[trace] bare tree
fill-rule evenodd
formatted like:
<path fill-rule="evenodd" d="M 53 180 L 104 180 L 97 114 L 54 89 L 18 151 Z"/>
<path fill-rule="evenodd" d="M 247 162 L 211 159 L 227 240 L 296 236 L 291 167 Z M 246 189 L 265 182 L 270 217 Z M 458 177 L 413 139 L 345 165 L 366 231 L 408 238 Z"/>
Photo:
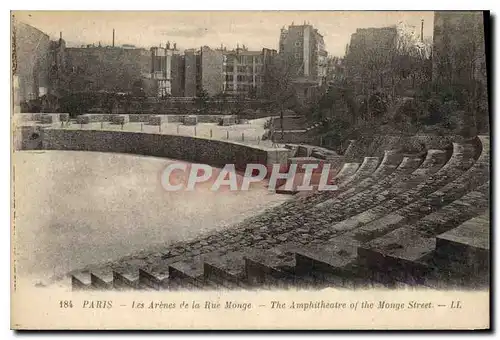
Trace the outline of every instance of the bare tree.
<path fill-rule="evenodd" d="M 293 108 L 297 105 L 296 91 L 292 82 L 298 77 L 300 67 L 294 58 L 282 56 L 276 56 L 273 60 L 266 64 L 263 88 L 263 93 L 265 98 L 271 101 L 271 109 L 276 110 L 280 113 L 280 121 L 281 139 L 283 139 L 284 131 L 283 123 L 285 110 Z"/>

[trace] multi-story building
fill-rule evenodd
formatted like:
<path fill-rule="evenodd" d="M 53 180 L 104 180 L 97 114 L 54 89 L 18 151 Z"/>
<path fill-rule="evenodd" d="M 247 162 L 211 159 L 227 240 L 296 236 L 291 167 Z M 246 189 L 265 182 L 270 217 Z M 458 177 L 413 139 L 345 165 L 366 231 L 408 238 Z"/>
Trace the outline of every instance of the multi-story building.
<path fill-rule="evenodd" d="M 50 55 L 51 42 L 48 35 L 34 27 L 20 22 L 13 22 L 13 75 L 18 86 L 17 99 L 21 102 L 26 102 L 31 100 L 35 100 L 49 92 L 50 88 L 49 70 L 51 62 Z"/>
<path fill-rule="evenodd" d="M 364 93 L 367 90 L 371 90 L 384 84 L 382 77 L 391 69 L 391 65 L 393 58 L 396 54 L 398 41 L 398 30 L 396 26 L 391 27 L 373 28 L 359 28 L 352 35 L 345 58 L 345 62 L 347 74 L 353 81 L 361 87 L 359 90 Z"/>
<path fill-rule="evenodd" d="M 210 96 L 214 96 L 222 93 L 224 86 L 223 55 L 222 50 L 215 50 L 203 45 L 199 50 L 190 49 L 184 51 L 184 96 L 189 97 L 194 97 L 199 95 L 203 91 Z"/>
<path fill-rule="evenodd" d="M 199 65 L 199 53 L 194 49 L 189 49 L 184 51 L 184 97 L 195 97 L 197 94 L 197 77 Z"/>
<path fill-rule="evenodd" d="M 163 97 L 168 95 L 177 96 L 183 96 L 182 80 L 184 77 L 184 62 L 182 56 L 177 48 L 175 42 L 171 47 L 170 42 L 167 42 L 165 47 L 153 47 L 150 49 L 151 53 L 151 78 L 157 81 L 158 96 Z"/>
<path fill-rule="evenodd" d="M 286 58 L 295 61 L 294 78 L 298 80 L 313 82 L 318 83 L 320 86 L 326 77 L 327 65 L 327 54 L 323 37 L 312 25 L 304 23 L 303 25 L 295 25 L 293 23 L 287 29 L 283 28 L 281 29 L 279 45 L 279 53 Z"/>
<path fill-rule="evenodd" d="M 91 91 L 128 92 L 132 90 L 134 84 L 146 78 L 151 78 L 151 51 L 140 48 L 127 48 L 108 46 L 102 46 L 88 45 L 87 47 L 79 48 L 66 48 L 68 75 L 69 80 L 68 87 L 72 92 Z"/>
<path fill-rule="evenodd" d="M 59 41 L 51 41 L 50 46 L 50 54 L 49 58 L 50 62 L 49 69 L 49 82 L 52 94 L 59 96 L 63 94 L 66 89 L 67 81 L 66 71 L 67 67 L 66 48 L 66 44 L 62 37 L 62 33 L 61 31 Z"/>
<path fill-rule="evenodd" d="M 222 51 L 212 49 L 206 46 L 200 48 L 199 70 L 198 77 L 198 88 L 203 90 L 210 96 L 214 96 L 222 93 L 223 91 L 224 80 L 223 59 L 223 55 Z"/>
<path fill-rule="evenodd" d="M 224 85 L 224 93 L 231 95 L 246 96 L 260 96 L 263 86 L 266 61 L 276 55 L 276 50 L 264 49 L 260 51 L 250 51 L 243 45 L 242 49 L 238 46 L 235 50 L 229 51 L 224 51 L 224 74 L 225 78 Z"/>

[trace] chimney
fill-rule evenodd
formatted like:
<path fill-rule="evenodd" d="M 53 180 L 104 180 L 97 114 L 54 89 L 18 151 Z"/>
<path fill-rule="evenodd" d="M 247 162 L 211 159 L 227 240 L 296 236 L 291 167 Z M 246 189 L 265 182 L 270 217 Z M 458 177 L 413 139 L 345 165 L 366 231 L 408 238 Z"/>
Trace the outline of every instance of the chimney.
<path fill-rule="evenodd" d="M 62 40 L 62 30 L 60 33 L 60 38 L 58 39 Z"/>
<path fill-rule="evenodd" d="M 113 27 L 112 42 L 112 47 L 116 46 L 115 45 L 115 30 Z"/>
<path fill-rule="evenodd" d="M 423 35 L 424 25 L 424 21 L 422 18 L 421 23 L 421 34 L 420 39 L 421 37 L 421 41 L 423 44 Z"/>

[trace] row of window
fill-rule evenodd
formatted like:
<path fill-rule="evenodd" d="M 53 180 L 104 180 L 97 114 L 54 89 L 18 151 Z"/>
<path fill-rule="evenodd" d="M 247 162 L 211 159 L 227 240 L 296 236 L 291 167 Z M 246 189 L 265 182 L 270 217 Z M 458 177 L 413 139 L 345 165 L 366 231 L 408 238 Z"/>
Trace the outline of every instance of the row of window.
<path fill-rule="evenodd" d="M 229 63 L 233 63 L 235 62 L 239 64 L 245 64 L 250 65 L 254 63 L 257 64 L 262 64 L 263 62 L 263 58 L 262 56 L 258 56 L 238 55 L 230 55 L 225 58 L 225 61 Z"/>
<path fill-rule="evenodd" d="M 237 75 L 236 77 L 236 81 L 239 82 L 253 82 L 254 78 L 253 76 L 249 75 Z M 225 79 L 227 83 L 228 82 L 233 82 L 235 79 L 233 75 L 226 75 Z M 256 76 L 255 79 L 256 82 L 261 82 L 263 79 L 263 77 L 261 76 Z"/>
<path fill-rule="evenodd" d="M 230 84 L 224 87 L 224 89 L 225 91 L 230 92 L 246 92 L 255 91 L 256 89 L 257 88 L 252 85 L 238 85 L 236 89 L 231 85 Z"/>
<path fill-rule="evenodd" d="M 257 73 L 261 71 L 262 67 L 260 66 L 255 66 L 255 68 L 252 66 L 237 66 L 236 69 L 236 72 L 239 73 L 253 73 L 255 69 L 255 73 Z M 235 70 L 234 66 L 232 65 L 226 65 L 225 68 L 225 72 L 228 73 L 233 73 Z"/>

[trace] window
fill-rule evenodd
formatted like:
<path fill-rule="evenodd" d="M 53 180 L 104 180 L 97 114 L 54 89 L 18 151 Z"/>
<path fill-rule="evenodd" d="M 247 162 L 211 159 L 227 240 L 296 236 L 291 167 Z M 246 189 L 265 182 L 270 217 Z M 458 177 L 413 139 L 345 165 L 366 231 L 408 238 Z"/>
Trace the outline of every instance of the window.
<path fill-rule="evenodd" d="M 300 59 L 300 54 L 299 53 L 295 53 L 295 57 L 296 59 Z"/>
<path fill-rule="evenodd" d="M 301 41 L 296 41 L 295 44 L 295 46 L 300 47 L 302 45 Z"/>

